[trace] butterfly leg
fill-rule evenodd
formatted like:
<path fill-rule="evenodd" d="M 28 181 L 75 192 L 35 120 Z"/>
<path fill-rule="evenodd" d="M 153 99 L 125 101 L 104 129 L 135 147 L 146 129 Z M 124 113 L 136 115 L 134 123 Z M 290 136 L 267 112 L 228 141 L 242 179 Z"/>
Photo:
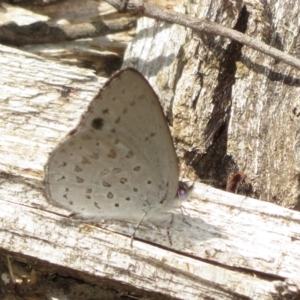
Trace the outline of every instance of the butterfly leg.
<path fill-rule="evenodd" d="M 190 216 L 189 213 L 186 212 L 184 208 L 181 204 L 180 207 L 180 208 L 182 215 L 183 222 L 189 226 L 189 227 L 193 226 L 189 223 L 188 224 L 188 220 L 187 222 L 185 218 L 185 213 L 184 212 L 185 212 L 187 213 L 186 214 Z"/>
<path fill-rule="evenodd" d="M 170 231 L 171 226 L 173 225 L 174 219 L 174 215 L 172 212 L 171 216 L 171 220 L 167 228 L 167 233 L 170 245 L 173 245 L 171 236 Z"/>
<path fill-rule="evenodd" d="M 133 244 L 133 240 L 135 236 L 135 234 L 139 226 L 144 218 L 146 214 L 146 212 L 144 212 L 141 217 L 140 219 L 135 227 L 135 228 L 132 235 L 131 236 L 131 240 L 130 245 L 132 248 Z"/>

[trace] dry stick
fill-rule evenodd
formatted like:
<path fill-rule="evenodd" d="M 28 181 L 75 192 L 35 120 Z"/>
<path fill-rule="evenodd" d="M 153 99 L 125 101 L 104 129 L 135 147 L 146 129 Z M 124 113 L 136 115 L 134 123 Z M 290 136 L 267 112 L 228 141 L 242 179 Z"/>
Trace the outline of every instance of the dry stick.
<path fill-rule="evenodd" d="M 179 24 L 197 31 L 206 32 L 204 33 L 218 35 L 229 38 L 256 50 L 266 54 L 274 58 L 284 62 L 299 69 L 300 69 L 300 60 L 292 56 L 262 42 L 237 31 L 220 25 L 214 22 L 204 19 L 200 19 L 166 9 L 141 0 L 129 0 L 126 7 L 127 12 L 139 13 L 140 15 L 171 23 Z M 120 11 L 124 0 L 104 0 L 108 3 Z"/>
<path fill-rule="evenodd" d="M 6 256 L 7 260 L 8 268 L 10 277 L 12 282 L 15 284 L 16 282 L 15 278 L 13 274 L 13 271 L 10 259 L 10 256 L 8 255 Z"/>

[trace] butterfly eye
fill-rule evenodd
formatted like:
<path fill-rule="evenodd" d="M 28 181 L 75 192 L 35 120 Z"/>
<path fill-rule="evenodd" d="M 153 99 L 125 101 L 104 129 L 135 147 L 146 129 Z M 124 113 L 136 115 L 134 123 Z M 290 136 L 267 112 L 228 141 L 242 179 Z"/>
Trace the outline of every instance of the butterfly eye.
<path fill-rule="evenodd" d="M 188 196 L 188 192 L 185 188 L 181 187 L 179 187 L 178 192 L 178 196 L 181 200 L 185 200 Z"/>
<path fill-rule="evenodd" d="M 179 199 L 182 200 L 186 200 L 190 194 L 193 188 L 194 184 L 194 182 L 182 182 L 181 180 L 178 184 L 178 189 L 177 194 Z"/>

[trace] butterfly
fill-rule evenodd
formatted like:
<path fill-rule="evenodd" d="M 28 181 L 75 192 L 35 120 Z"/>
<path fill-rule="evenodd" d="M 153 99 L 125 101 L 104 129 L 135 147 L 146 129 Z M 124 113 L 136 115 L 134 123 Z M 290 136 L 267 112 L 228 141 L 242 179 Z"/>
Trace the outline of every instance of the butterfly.
<path fill-rule="evenodd" d="M 176 205 L 178 196 L 183 200 L 187 195 L 186 187 L 178 182 L 179 175 L 177 158 L 172 139 L 161 105 L 156 94 L 146 79 L 136 70 L 132 68 L 126 68 L 113 75 L 100 90 L 97 96 L 93 99 L 78 125 L 51 153 L 45 169 L 45 187 L 46 195 L 49 201 L 72 212 L 80 218 L 98 221 L 107 219 L 139 221 L 143 213 L 145 216 L 144 221 L 149 220 L 155 222 Z"/>

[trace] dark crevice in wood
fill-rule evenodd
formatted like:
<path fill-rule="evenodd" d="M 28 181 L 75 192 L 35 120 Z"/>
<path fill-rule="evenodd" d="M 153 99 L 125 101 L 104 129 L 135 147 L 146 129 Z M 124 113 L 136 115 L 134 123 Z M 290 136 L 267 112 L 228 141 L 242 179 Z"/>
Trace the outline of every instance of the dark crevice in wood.
<path fill-rule="evenodd" d="M 201 155 L 194 165 L 198 176 L 202 179 L 209 179 L 218 184 L 212 184 L 219 188 L 225 188 L 228 175 L 230 173 L 239 171 L 233 159 L 227 155 L 227 138 L 228 124 L 230 120 L 231 109 L 232 87 L 235 83 L 236 67 L 236 62 L 240 60 L 241 54 L 242 44 L 234 41 L 232 41 L 220 59 L 219 75 L 217 81 L 218 81 L 213 98 L 214 108 L 210 120 L 207 125 L 205 133 L 206 139 L 206 153 Z M 241 11 L 240 16 L 234 29 L 241 32 L 245 32 L 247 28 L 247 24 L 249 15 L 245 6 Z"/>

